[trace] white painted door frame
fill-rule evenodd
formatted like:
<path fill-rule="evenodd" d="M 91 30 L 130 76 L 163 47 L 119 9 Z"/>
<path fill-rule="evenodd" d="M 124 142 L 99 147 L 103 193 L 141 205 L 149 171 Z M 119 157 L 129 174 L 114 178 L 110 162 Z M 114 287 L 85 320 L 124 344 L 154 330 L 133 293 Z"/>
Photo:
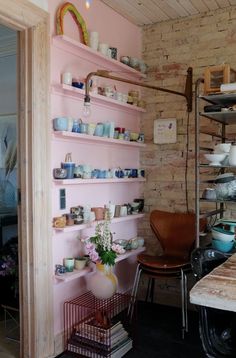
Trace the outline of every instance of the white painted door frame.
<path fill-rule="evenodd" d="M 53 269 L 51 265 L 52 260 L 51 237 L 51 204 L 50 181 L 50 147 L 49 90 L 49 14 L 26 0 L 0 0 L 0 23 L 15 30 L 19 31 L 18 42 L 19 56 L 18 73 L 19 71 L 18 92 L 19 104 L 18 109 L 19 117 L 18 126 L 20 150 L 18 152 L 18 178 L 21 191 L 21 203 L 18 210 L 19 226 L 20 295 L 21 349 L 21 358 L 46 358 L 53 355 L 54 351 L 53 316 L 52 281 Z"/>

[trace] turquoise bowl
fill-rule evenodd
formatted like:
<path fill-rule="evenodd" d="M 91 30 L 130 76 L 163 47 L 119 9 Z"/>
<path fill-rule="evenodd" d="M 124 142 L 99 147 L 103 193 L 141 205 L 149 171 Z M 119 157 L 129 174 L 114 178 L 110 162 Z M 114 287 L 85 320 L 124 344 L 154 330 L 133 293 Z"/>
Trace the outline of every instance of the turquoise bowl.
<path fill-rule="evenodd" d="M 232 250 L 234 246 L 235 240 L 227 241 L 223 241 L 215 239 L 212 239 L 212 246 L 213 248 L 222 252 L 224 252 L 226 253 L 231 251 Z"/>

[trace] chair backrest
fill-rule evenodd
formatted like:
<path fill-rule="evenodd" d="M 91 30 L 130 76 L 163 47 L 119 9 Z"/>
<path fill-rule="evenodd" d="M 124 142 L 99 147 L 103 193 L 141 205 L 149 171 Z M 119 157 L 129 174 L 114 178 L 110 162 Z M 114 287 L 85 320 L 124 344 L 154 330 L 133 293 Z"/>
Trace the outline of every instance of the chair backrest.
<path fill-rule="evenodd" d="M 195 213 L 174 213 L 156 210 L 153 210 L 150 215 L 150 223 L 151 227 L 159 241 L 165 254 L 173 256 L 180 257 L 188 258 L 193 248 L 195 239 Z"/>

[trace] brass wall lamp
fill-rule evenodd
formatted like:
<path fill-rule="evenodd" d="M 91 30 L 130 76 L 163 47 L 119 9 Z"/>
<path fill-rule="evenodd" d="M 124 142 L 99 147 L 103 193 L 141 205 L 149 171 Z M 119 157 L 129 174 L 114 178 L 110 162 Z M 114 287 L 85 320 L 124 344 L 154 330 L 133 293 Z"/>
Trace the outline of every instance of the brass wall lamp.
<path fill-rule="evenodd" d="M 151 89 L 152 89 L 164 92 L 181 96 L 185 98 L 187 103 L 187 111 L 190 112 L 192 111 L 192 95 L 193 97 L 192 88 L 192 75 L 193 71 L 191 66 L 187 70 L 187 74 L 184 92 L 180 92 L 160 87 L 146 84 L 141 82 L 129 80 L 127 79 L 118 77 L 111 75 L 108 71 L 104 70 L 97 70 L 96 72 L 92 72 L 87 75 L 85 82 L 85 94 L 84 103 L 85 109 L 89 110 L 90 106 L 90 98 L 89 91 L 90 83 L 89 85 L 90 79 L 94 76 L 96 76 L 106 78 L 113 80 L 122 82 L 135 85 L 146 88 Z"/>

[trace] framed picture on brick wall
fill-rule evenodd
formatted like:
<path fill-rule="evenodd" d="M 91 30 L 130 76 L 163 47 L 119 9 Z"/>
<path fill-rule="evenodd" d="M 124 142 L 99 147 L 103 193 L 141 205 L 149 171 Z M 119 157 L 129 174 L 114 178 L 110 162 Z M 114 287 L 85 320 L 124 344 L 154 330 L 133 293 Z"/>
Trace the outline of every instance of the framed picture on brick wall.
<path fill-rule="evenodd" d="M 156 144 L 161 144 L 176 143 L 177 139 L 177 130 L 176 119 L 174 118 L 168 118 L 166 119 L 158 119 L 154 120 L 154 134 L 153 136 L 155 145 Z"/>

